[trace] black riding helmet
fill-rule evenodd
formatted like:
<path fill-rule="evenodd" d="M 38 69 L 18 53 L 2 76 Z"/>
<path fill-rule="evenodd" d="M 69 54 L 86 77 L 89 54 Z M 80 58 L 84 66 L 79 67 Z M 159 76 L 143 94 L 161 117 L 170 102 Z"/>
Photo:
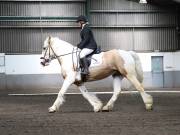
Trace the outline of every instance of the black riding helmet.
<path fill-rule="evenodd" d="M 78 17 L 76 21 L 77 23 L 81 21 L 88 22 L 87 18 L 85 16 L 82 15 L 78 16 Z"/>

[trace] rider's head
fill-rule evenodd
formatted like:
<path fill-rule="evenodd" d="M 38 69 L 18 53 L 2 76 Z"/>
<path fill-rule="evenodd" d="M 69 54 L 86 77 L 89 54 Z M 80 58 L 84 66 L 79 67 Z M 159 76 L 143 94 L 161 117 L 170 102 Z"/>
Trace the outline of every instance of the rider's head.
<path fill-rule="evenodd" d="M 78 17 L 76 21 L 80 26 L 81 28 L 82 26 L 82 25 L 88 22 L 87 18 L 85 16 L 82 15 L 78 16 Z"/>

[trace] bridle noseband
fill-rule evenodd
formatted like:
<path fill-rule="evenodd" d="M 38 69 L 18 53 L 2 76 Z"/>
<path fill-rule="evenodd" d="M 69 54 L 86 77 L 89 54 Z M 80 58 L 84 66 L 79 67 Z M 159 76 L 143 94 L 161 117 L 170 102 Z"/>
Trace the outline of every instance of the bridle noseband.
<path fill-rule="evenodd" d="M 56 58 L 56 54 L 54 53 L 54 50 L 52 48 L 50 39 L 51 40 L 51 37 L 49 37 L 49 39 L 48 39 L 48 47 L 44 47 L 43 50 L 45 50 L 44 56 L 39 59 L 43 59 L 44 61 L 41 62 L 41 63 L 43 66 L 47 66 L 49 64 L 50 61 Z M 49 50 L 49 57 L 48 58 L 46 58 L 47 51 Z M 54 54 L 54 57 L 51 56 L 51 50 L 53 51 Z M 51 50 L 50 50 L 51 49 Z"/>

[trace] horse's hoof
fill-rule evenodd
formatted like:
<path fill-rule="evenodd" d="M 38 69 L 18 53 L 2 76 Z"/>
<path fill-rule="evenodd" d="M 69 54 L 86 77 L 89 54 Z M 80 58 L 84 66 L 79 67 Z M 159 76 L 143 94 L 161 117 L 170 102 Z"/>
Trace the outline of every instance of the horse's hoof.
<path fill-rule="evenodd" d="M 101 112 L 103 104 L 101 103 L 98 104 L 98 105 L 94 107 L 94 112 Z"/>
<path fill-rule="evenodd" d="M 151 104 L 145 104 L 146 110 L 151 111 L 149 110 L 153 110 L 153 105 Z"/>
<path fill-rule="evenodd" d="M 113 110 L 113 106 L 104 106 L 102 110 L 104 112 L 109 112 Z"/>
<path fill-rule="evenodd" d="M 56 111 L 57 110 L 53 107 L 51 107 L 47 110 L 49 110 L 49 113 L 55 113 Z"/>

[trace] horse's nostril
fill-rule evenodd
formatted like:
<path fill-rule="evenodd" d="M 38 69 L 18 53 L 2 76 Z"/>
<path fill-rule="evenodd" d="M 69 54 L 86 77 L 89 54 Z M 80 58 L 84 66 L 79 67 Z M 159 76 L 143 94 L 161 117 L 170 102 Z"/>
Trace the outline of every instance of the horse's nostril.
<path fill-rule="evenodd" d="M 49 62 L 50 60 L 49 59 L 45 59 L 45 62 Z"/>
<path fill-rule="evenodd" d="M 45 66 L 45 62 L 41 62 L 41 65 Z"/>

